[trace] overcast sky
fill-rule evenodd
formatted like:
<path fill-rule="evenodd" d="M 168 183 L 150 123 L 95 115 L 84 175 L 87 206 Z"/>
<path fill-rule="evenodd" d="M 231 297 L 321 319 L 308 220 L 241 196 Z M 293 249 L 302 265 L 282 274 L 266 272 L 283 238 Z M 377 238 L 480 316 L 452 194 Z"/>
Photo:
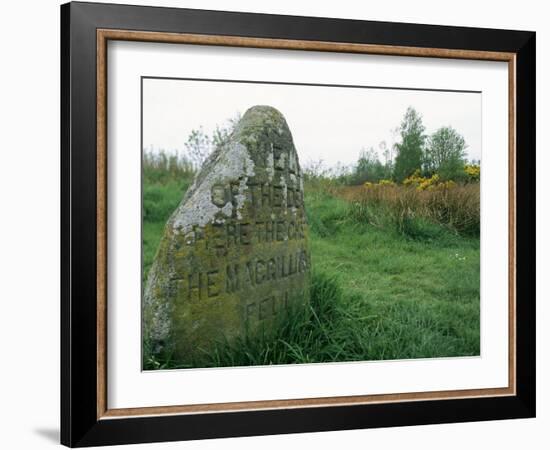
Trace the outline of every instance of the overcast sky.
<path fill-rule="evenodd" d="M 420 91 L 389 89 L 286 85 L 182 80 L 143 79 L 143 146 L 147 149 L 174 151 L 185 151 L 184 145 L 191 130 L 201 126 L 208 135 L 219 125 L 225 124 L 227 120 L 255 105 L 263 104 L 275 107 L 285 116 L 291 130 L 301 163 L 322 159 L 328 167 L 340 162 L 347 165 L 356 162 L 362 148 L 372 147 L 379 152 L 379 143 L 384 140 L 389 147 L 399 138 L 393 131 L 399 125 L 408 106 L 414 107 L 422 116 L 427 132 L 431 133 L 441 126 L 451 126 L 463 135 L 468 146 L 467 159 L 481 159 L 481 93 L 469 93 Z"/>

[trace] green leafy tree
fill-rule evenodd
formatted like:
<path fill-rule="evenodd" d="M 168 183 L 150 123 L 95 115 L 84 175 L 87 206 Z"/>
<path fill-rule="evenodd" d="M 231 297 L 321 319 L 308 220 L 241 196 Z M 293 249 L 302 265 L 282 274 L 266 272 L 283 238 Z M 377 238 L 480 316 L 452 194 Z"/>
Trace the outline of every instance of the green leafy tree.
<path fill-rule="evenodd" d="M 444 180 L 459 180 L 465 177 L 464 171 L 466 160 L 466 151 L 467 146 L 463 137 L 456 130 L 449 126 L 440 128 L 429 137 L 428 143 L 425 149 L 424 162 L 424 167 L 425 171 L 431 174 L 436 173 Z"/>
<path fill-rule="evenodd" d="M 384 172 L 383 179 L 391 179 L 393 171 L 393 157 L 391 149 L 387 145 L 386 141 L 381 141 L 379 144 L 379 148 L 382 155 L 384 159 Z"/>
<path fill-rule="evenodd" d="M 186 150 L 186 155 L 193 165 L 194 169 L 198 170 L 211 152 L 212 142 L 209 136 L 204 131 L 202 127 L 191 130 L 187 140 L 184 145 Z"/>
<path fill-rule="evenodd" d="M 355 167 L 353 179 L 356 184 L 361 184 L 367 181 L 372 182 L 376 182 L 385 177 L 386 170 L 384 165 L 380 161 L 377 154 L 372 147 L 367 150 L 363 149 L 360 154 L 357 164 Z"/>
<path fill-rule="evenodd" d="M 425 143 L 426 141 L 425 128 L 423 124 L 421 115 L 413 108 L 409 107 L 406 112 L 399 129 L 401 141 L 395 144 L 396 152 L 394 167 L 394 177 L 396 181 L 401 182 L 416 170 L 421 168 Z"/>
<path fill-rule="evenodd" d="M 229 119 L 222 125 L 217 125 L 211 136 L 206 133 L 202 126 L 197 129 L 192 129 L 184 145 L 186 150 L 184 155 L 192 164 L 195 170 L 199 169 L 213 150 L 222 145 L 227 141 L 241 118 L 240 113 L 236 113 L 233 117 Z"/>

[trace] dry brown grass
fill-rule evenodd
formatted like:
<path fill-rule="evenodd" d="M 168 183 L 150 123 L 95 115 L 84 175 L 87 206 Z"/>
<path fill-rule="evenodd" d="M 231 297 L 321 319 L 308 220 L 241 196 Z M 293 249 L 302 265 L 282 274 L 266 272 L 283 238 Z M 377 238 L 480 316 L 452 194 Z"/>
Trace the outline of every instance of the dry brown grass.
<path fill-rule="evenodd" d="M 400 231 L 404 231 L 410 221 L 418 219 L 425 220 L 442 225 L 456 232 L 471 235 L 478 235 L 480 222 L 480 191 L 479 182 L 449 187 L 440 186 L 433 189 L 419 190 L 412 186 L 379 185 L 363 186 L 347 186 L 337 189 L 336 195 L 350 202 L 354 216 L 359 219 L 364 219 L 376 226 L 382 226 L 385 218 L 390 217 L 392 222 Z"/>

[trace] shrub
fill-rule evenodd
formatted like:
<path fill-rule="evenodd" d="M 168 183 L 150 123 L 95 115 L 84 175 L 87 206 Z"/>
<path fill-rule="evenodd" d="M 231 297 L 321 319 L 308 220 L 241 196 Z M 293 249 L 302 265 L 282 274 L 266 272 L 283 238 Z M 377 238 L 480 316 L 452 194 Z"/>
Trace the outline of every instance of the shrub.
<path fill-rule="evenodd" d="M 464 167 L 464 171 L 468 179 L 468 181 L 475 182 L 479 181 L 480 179 L 480 166 L 476 164 L 471 164 Z"/>

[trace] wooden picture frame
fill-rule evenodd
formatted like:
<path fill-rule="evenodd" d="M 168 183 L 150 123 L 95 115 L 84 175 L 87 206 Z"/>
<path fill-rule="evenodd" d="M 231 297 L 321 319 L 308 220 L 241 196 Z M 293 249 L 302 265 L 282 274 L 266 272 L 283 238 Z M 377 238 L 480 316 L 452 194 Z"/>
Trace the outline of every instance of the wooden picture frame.
<path fill-rule="evenodd" d="M 535 411 L 535 33 L 529 32 L 287 16 L 72 2 L 61 7 L 61 206 L 61 442 L 69 447 L 351 429 L 360 428 L 534 417 Z M 107 272 L 107 114 L 107 44 L 108 40 L 117 40 L 314 51 L 505 61 L 509 69 L 509 299 L 509 382 L 506 388 L 258 401 L 120 409 L 110 409 L 107 404 L 107 367 L 106 358 L 107 326 L 106 288 Z"/>

